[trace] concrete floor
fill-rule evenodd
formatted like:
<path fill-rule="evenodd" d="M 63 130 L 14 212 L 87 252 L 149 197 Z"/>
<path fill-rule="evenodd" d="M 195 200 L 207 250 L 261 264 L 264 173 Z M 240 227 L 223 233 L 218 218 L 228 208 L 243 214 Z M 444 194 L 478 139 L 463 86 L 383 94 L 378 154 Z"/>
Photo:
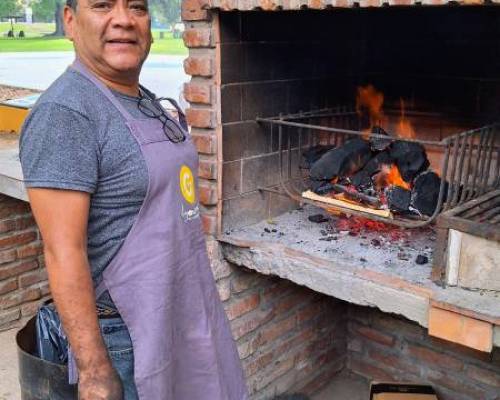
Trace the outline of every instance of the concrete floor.
<path fill-rule="evenodd" d="M 341 375 L 332 380 L 329 386 L 313 397 L 311 400 L 369 400 L 369 384 L 361 378 L 346 376 Z"/>
<path fill-rule="evenodd" d="M 18 364 L 15 341 L 15 335 L 18 329 L 11 329 L 11 330 L 0 332 L 0 400 L 20 400 L 20 389 L 18 381 Z"/>

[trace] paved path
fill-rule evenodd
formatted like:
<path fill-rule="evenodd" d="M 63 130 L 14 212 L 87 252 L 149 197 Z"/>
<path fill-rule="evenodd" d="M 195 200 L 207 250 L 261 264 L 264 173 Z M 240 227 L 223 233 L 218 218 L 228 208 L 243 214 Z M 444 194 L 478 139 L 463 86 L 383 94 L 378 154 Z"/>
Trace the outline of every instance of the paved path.
<path fill-rule="evenodd" d="M 66 52 L 26 52 L 0 53 L 0 84 L 44 90 L 59 76 L 74 59 L 74 54 L 71 50 Z M 171 56 L 154 54 L 149 56 L 144 65 L 140 79 L 142 84 L 149 88 L 159 96 L 166 96 L 178 99 L 180 90 L 184 82 L 189 80 L 183 69 L 183 61 L 186 56 Z"/>
<path fill-rule="evenodd" d="M 0 332 L 0 400 L 20 400 L 20 389 L 18 381 L 18 366 L 15 340 L 15 336 L 17 329 L 11 329 L 11 330 Z"/>

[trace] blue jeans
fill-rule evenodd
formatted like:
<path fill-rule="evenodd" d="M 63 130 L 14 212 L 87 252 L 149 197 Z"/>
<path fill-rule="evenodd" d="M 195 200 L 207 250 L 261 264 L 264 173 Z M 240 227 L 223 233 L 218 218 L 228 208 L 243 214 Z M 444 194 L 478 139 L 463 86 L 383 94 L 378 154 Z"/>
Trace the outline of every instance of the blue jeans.
<path fill-rule="evenodd" d="M 99 319 L 102 335 L 113 365 L 120 377 L 122 382 L 124 393 L 124 400 L 138 400 L 138 396 L 134 379 L 134 357 L 131 339 L 127 328 L 122 319 L 118 318 L 103 318 Z"/>

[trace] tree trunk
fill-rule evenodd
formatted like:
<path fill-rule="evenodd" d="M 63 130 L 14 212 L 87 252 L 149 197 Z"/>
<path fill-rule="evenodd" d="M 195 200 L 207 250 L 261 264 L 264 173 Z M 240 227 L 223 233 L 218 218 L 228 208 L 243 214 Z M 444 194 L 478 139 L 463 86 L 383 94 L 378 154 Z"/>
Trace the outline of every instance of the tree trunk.
<path fill-rule="evenodd" d="M 63 8 L 61 3 L 58 1 L 56 2 L 55 17 L 56 29 L 52 36 L 63 36 L 65 35 L 63 22 L 62 15 Z"/>

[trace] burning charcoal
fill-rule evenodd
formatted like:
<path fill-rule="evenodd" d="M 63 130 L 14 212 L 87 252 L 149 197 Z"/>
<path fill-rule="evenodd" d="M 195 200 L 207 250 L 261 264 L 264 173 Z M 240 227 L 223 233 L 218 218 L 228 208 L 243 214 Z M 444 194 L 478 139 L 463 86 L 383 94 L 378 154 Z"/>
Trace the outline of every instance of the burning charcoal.
<path fill-rule="evenodd" d="M 372 134 L 374 134 L 388 136 L 388 139 L 381 138 L 375 137 L 371 137 L 369 138 L 370 146 L 373 151 L 381 151 L 385 150 L 389 147 L 392 142 L 392 140 L 389 135 L 382 127 L 378 126 L 374 126 L 372 129 Z"/>
<path fill-rule="evenodd" d="M 311 168 L 311 166 L 323 156 L 326 152 L 334 148 L 334 146 L 318 145 L 317 145 L 310 148 L 303 152 L 303 156 L 305 160 L 306 166 L 306 168 Z"/>
<path fill-rule="evenodd" d="M 390 186 L 386 191 L 387 202 L 390 210 L 397 212 L 405 212 L 409 210 L 411 199 L 412 192 L 401 187 L 397 186 Z"/>
<path fill-rule="evenodd" d="M 416 258 L 416 263 L 420 265 L 422 265 L 427 264 L 429 260 L 427 256 L 419 254 Z"/>
<path fill-rule="evenodd" d="M 319 181 L 324 180 L 329 181 L 336 177 L 340 177 L 352 174 L 361 169 L 368 162 L 372 155 L 369 145 L 364 139 L 352 139 L 341 146 L 328 151 L 311 167 L 310 174 L 311 179 Z"/>
<path fill-rule="evenodd" d="M 359 233 L 355 231 L 349 231 L 349 236 L 356 237 L 357 237 Z"/>
<path fill-rule="evenodd" d="M 384 151 L 371 158 L 364 167 L 364 168 L 357 172 L 351 179 L 352 184 L 356 187 L 360 189 L 369 188 L 372 184 L 372 176 L 379 172 L 382 166 L 385 165 L 391 164 L 393 161 L 388 151 Z"/>
<path fill-rule="evenodd" d="M 315 193 L 320 195 L 324 195 L 329 193 L 333 191 L 334 187 L 330 182 L 326 181 L 316 181 L 312 180 L 311 183 L 311 190 Z"/>
<path fill-rule="evenodd" d="M 441 181 L 440 177 L 434 172 L 428 171 L 418 176 L 414 183 L 414 186 L 412 192 L 411 205 L 422 214 L 430 216 L 434 213 L 437 205 Z M 445 185 L 446 190 L 447 185 Z"/>
<path fill-rule="evenodd" d="M 371 244 L 375 247 L 381 247 L 381 243 L 379 239 L 374 238 L 374 239 L 371 240 Z"/>
<path fill-rule="evenodd" d="M 430 166 L 425 149 L 421 144 L 414 142 L 401 141 L 399 140 L 391 144 L 390 155 L 394 159 L 402 177 L 407 182 L 412 182 L 415 177 L 421 172 L 427 169 Z"/>
<path fill-rule="evenodd" d="M 308 220 L 315 223 L 321 223 L 329 221 L 327 220 L 329 219 L 322 214 L 316 214 L 308 217 Z"/>

